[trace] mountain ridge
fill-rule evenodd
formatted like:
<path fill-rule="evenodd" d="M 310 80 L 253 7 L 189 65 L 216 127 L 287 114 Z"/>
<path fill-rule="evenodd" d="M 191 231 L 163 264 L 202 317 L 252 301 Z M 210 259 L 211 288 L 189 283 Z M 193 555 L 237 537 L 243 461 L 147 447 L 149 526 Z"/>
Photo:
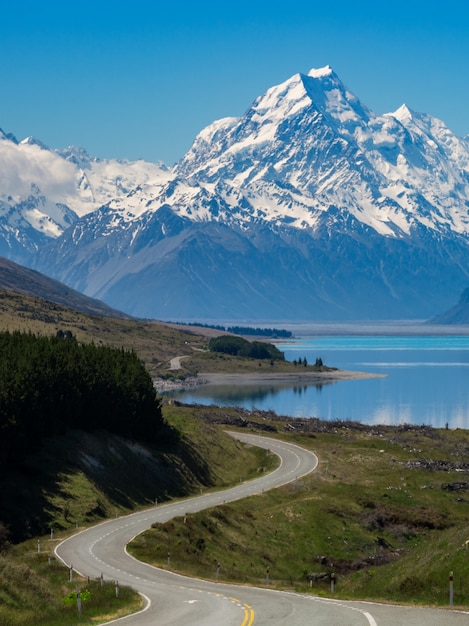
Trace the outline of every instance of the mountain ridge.
<path fill-rule="evenodd" d="M 402 105 L 395 113 L 377 114 L 368 109 L 341 81 L 329 66 L 297 74 L 259 96 L 241 117 L 218 120 L 201 131 L 184 157 L 171 169 L 144 164 L 98 165 L 79 149 L 62 152 L 68 166 L 79 167 L 82 194 L 93 188 L 103 190 L 107 202 L 71 217 L 72 223 L 54 236 L 44 236 L 18 260 L 114 306 L 122 301 L 131 315 L 164 319 L 215 319 L 229 314 L 230 319 L 288 318 L 347 319 L 426 318 L 448 305 L 463 288 L 469 274 L 469 142 L 453 135 L 443 122 Z M 87 163 L 94 173 L 94 183 L 87 175 Z M 105 184 L 100 189 L 99 176 L 104 176 Z"/>

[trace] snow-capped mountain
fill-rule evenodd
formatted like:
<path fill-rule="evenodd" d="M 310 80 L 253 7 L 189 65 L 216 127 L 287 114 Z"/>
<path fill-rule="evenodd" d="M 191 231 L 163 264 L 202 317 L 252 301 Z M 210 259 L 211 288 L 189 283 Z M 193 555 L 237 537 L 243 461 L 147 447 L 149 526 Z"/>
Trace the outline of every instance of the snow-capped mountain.
<path fill-rule="evenodd" d="M 124 162 L 116 160 L 102 160 L 90 157 L 84 149 L 73 147 L 56 151 L 50 149 L 39 140 L 29 137 L 20 142 L 11 134 L 6 134 L 0 128 L 0 254 L 18 261 L 27 261 L 32 253 L 40 249 L 48 240 L 57 238 L 79 218 L 95 210 L 112 199 L 124 196 L 141 182 L 156 181 L 159 176 L 165 176 L 165 166 L 143 162 Z"/>
<path fill-rule="evenodd" d="M 346 211 L 382 235 L 408 235 L 413 224 L 418 223 L 439 229 L 445 225 L 457 232 L 468 233 L 469 155 L 467 142 L 454 136 L 443 123 L 429 116 L 416 114 L 404 105 L 393 114 L 375 115 L 347 90 L 330 67 L 299 74 L 257 99 L 243 118 L 222 120 L 202 131 L 178 167 L 179 174 L 191 180 L 210 182 L 222 180 L 245 191 L 251 202 L 264 219 L 272 222 L 287 217 L 293 226 L 315 228 L 323 212 L 333 206 Z"/>
<path fill-rule="evenodd" d="M 469 141 L 455 136 L 443 122 L 403 106 L 393 113 L 379 115 L 366 108 L 328 67 L 296 75 L 257 98 L 242 117 L 219 120 L 200 132 L 187 154 L 172 170 L 139 162 L 122 164 L 122 185 L 117 162 L 97 162 L 78 149 L 51 153 L 62 167 L 72 167 L 78 184 L 60 196 L 46 196 L 72 211 L 73 223 L 67 228 L 54 218 L 58 228 L 28 261 L 34 267 L 110 305 L 138 316 L 168 319 L 222 318 L 267 319 L 336 319 L 426 317 L 447 307 L 467 285 L 469 273 Z M 46 147 L 28 144 L 29 149 L 47 151 Z"/>

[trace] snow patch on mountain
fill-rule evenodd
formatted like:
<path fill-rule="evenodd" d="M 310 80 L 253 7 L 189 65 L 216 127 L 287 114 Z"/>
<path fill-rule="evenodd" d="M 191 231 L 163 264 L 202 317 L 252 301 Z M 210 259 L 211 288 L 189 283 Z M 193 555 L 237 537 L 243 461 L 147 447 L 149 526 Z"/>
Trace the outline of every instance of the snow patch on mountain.
<path fill-rule="evenodd" d="M 63 198 L 64 202 L 70 206 L 80 217 L 89 213 L 117 198 L 125 197 L 135 188 L 140 185 L 154 184 L 158 185 L 168 179 L 169 171 L 163 164 L 150 163 L 142 160 L 134 161 L 124 161 L 113 159 L 106 160 L 90 157 L 84 149 L 71 146 L 66 149 L 56 151 L 65 161 L 74 165 L 77 185 L 72 194 Z"/>

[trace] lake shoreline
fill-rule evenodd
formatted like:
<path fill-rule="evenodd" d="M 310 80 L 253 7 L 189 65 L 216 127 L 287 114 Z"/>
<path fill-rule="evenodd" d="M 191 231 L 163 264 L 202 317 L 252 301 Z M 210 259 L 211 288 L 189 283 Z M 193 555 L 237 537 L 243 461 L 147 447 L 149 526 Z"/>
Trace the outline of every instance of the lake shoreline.
<path fill-rule="evenodd" d="M 326 372 L 316 372 L 314 366 L 281 367 L 273 366 L 251 367 L 251 373 L 241 375 L 224 364 L 224 373 L 215 371 L 216 364 L 207 364 L 199 366 L 199 378 L 193 381 L 193 390 L 186 382 L 173 390 L 168 388 L 162 395 L 189 403 L 209 405 L 238 406 L 248 410 L 270 410 L 278 414 L 304 418 L 313 416 L 327 420 L 352 420 L 369 424 L 426 424 L 435 427 L 469 428 L 469 388 L 466 383 L 469 367 L 469 336 L 372 336 L 359 338 L 355 336 L 328 336 L 297 340 L 281 346 L 287 360 L 292 364 L 297 358 L 313 364 L 317 358 L 335 366 Z"/>
<path fill-rule="evenodd" d="M 258 386 L 266 384 L 293 384 L 311 385 L 323 383 L 329 383 L 347 380 L 354 380 L 386 377 L 386 374 L 331 369 L 326 371 L 284 372 L 267 372 L 233 373 L 205 372 L 179 380 L 167 380 L 157 379 L 153 381 L 157 392 L 181 391 L 209 385 L 248 385 Z"/>

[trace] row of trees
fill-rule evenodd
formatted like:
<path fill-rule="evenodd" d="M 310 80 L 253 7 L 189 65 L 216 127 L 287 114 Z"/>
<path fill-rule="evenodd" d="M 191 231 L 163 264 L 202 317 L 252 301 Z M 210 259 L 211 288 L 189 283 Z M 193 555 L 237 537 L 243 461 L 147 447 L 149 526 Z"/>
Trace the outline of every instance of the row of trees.
<path fill-rule="evenodd" d="M 295 358 L 292 362 L 295 366 L 299 365 L 303 365 L 304 367 L 308 367 L 308 362 L 306 358 L 307 357 L 302 358 L 300 357 L 297 361 Z M 317 357 L 315 361 L 314 367 L 319 368 L 323 368 L 324 364 L 321 357 Z"/>
<path fill-rule="evenodd" d="M 245 335 L 261 337 L 278 338 L 292 338 L 292 332 L 284 329 L 270 328 L 259 328 L 240 326 L 228 326 L 195 322 L 184 323 L 179 321 L 178 324 L 183 325 L 195 326 L 205 328 L 210 328 L 221 331 L 233 333 L 239 335 Z"/>
<path fill-rule="evenodd" d="M 0 337 L 0 470 L 8 463 L 14 463 L 18 454 L 20 459 L 29 450 L 37 448 L 39 440 L 46 435 L 60 434 L 71 428 L 93 431 L 103 429 L 132 438 L 155 441 L 163 424 L 161 407 L 149 374 L 134 352 L 89 344 L 79 344 L 70 333 L 58 333 L 57 337 L 38 337 L 32 334 L 1 332 Z"/>
<path fill-rule="evenodd" d="M 282 329 L 270 328 L 257 328 L 238 326 L 232 326 L 226 328 L 227 331 L 235 334 L 242 335 L 250 335 L 259 337 L 282 338 L 290 338 L 293 332 Z"/>
<path fill-rule="evenodd" d="M 209 348 L 211 351 L 220 352 L 234 356 L 247 357 L 259 359 L 284 360 L 284 354 L 273 345 L 268 343 L 256 341 L 250 342 L 241 337 L 228 335 L 224 335 L 216 338 L 212 338 L 209 342 Z"/>

